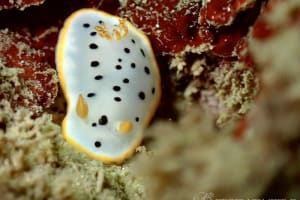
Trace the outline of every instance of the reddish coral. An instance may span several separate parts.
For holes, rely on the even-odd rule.
[[[115,14],[120,5],[119,2],[119,0],[107,0],[103,1],[95,0],[89,0],[85,2],[84,3],[84,7],[89,7],[96,8],[100,10],[102,10],[108,12],[112,14]]]
[[[8,67],[21,69],[23,70],[18,76],[22,84],[14,88],[16,94],[9,94],[1,92],[0,97],[3,98],[10,99],[11,104],[15,108],[19,106],[29,108],[36,114],[41,112],[53,103],[58,91],[58,85],[55,71],[48,61],[53,59],[53,48],[48,47],[52,53],[47,53],[41,49],[37,50],[32,46],[38,46],[40,38],[47,38],[48,34],[44,33],[41,37],[36,37],[33,39],[17,33],[13,33],[7,30],[2,30],[0,33],[0,53],[1,61]]]
[[[254,27],[253,25],[252,36],[255,38],[264,40],[262,39],[265,39],[271,37],[276,31],[275,27],[272,27],[264,18],[264,16],[268,13],[270,13],[273,9],[275,2],[274,0],[273,3],[266,4],[266,5],[263,10],[263,12],[264,14],[258,18],[258,19],[255,23]]]
[[[213,50],[212,50],[214,54],[223,57],[229,57],[233,56],[233,52],[237,44],[244,36],[246,34],[245,31],[243,31],[239,29],[230,28],[221,31],[217,34],[216,35],[215,44]]]
[[[274,12],[274,9],[277,9],[277,6],[284,2],[283,0],[270,0],[265,6],[262,12],[263,14],[258,19],[255,23],[253,27],[252,33],[251,33],[253,37],[260,40],[264,40],[268,38],[270,38],[286,28],[288,28],[299,21],[300,17],[300,11],[297,9],[292,9],[287,12],[289,13],[285,13],[286,15],[286,21],[282,22],[278,22],[274,23],[270,22],[269,17],[271,16],[268,16]],[[283,12],[285,12],[284,9]]]
[[[240,40],[239,41],[235,47],[235,54],[237,55],[238,59],[238,61],[245,64],[245,66],[249,66],[250,67],[255,66],[255,64],[253,58],[249,52],[248,45],[248,40],[245,38],[244,38]]]
[[[171,0],[149,1],[146,3],[136,3],[132,0],[129,0],[126,7],[122,8],[118,14],[126,18],[127,18],[134,23],[148,35],[157,53],[173,53],[181,51],[188,45],[191,46],[197,46],[204,43],[208,43],[212,42],[212,35],[209,30],[203,27],[199,28],[197,21],[199,11],[201,4],[197,3],[191,1],[186,7],[178,8],[179,0]]]
[[[247,129],[249,125],[248,126],[248,122],[246,118],[242,118],[238,124],[233,134],[234,134],[235,138],[240,139],[242,139],[244,136],[244,134]]]
[[[219,26],[230,25],[233,21],[238,13],[243,10],[247,9],[253,6],[255,2],[255,0],[211,0],[206,2],[206,3],[200,11],[199,22],[200,25],[211,25],[219,27]]]
[[[275,30],[270,27],[263,19],[259,19],[256,23],[253,29],[252,33],[253,37],[263,39],[269,38],[270,37],[274,34]]]
[[[44,53],[44,59],[53,67],[55,66],[54,55],[54,50],[56,45],[58,34],[59,29],[58,28],[54,26],[54,27],[45,28],[41,28],[37,30],[30,34],[28,32],[24,32],[22,33],[28,37],[26,38],[31,38],[30,41],[31,48],[36,49],[42,50]]]
[[[238,56],[242,56],[236,50],[240,51],[242,47],[247,48],[244,40],[250,28],[256,19],[260,12],[262,1],[261,2],[257,2],[253,5],[249,6],[249,4],[247,4],[248,9],[238,15],[238,18],[235,19],[230,26],[214,27],[215,33],[214,47],[212,51],[215,55],[223,57],[229,57],[236,56],[236,53],[238,53]],[[246,57],[242,59],[248,59],[247,62],[251,63],[250,58],[245,55]]]
[[[39,5],[45,2],[45,0],[0,0],[0,10],[7,9],[17,8],[18,9],[23,10],[28,7],[35,5]]]
[[[202,44],[209,44],[214,47],[212,51],[215,55],[223,57],[232,57],[235,48],[239,41],[246,35],[251,24],[257,16],[260,9],[261,4],[254,0],[216,0],[208,1],[203,7],[200,1],[193,1],[182,3],[182,1],[176,0],[168,1],[170,0],[148,1],[145,3],[136,3],[132,0],[129,0],[127,6],[121,9],[118,14],[129,19],[145,32],[150,38],[155,50],[158,54],[165,53],[171,54],[182,51],[187,47],[196,47]],[[247,13],[242,15],[236,20],[238,14],[247,9]]]

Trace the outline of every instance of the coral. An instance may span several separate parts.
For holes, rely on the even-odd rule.
[[[199,19],[199,24],[204,25],[210,25],[218,27],[221,26],[227,26],[231,24],[235,18],[238,13],[242,11],[252,7],[254,5],[255,1],[256,0],[212,0],[210,1],[203,1],[203,6],[200,12]]]
[[[187,46],[197,46],[201,44],[209,43],[211,40],[211,33],[205,29],[198,28],[197,19],[200,6],[201,5],[199,1],[190,1],[188,5],[181,3],[177,0],[140,1],[129,0],[126,7],[124,7],[119,11],[119,15],[128,19],[135,24],[148,35],[152,43],[154,50],[158,53],[172,53],[182,51]]]
[[[20,10],[23,10],[28,7],[32,6],[36,6],[44,3],[46,1],[44,0],[0,0],[0,11],[4,9],[9,9],[16,8]]]
[[[13,108],[24,107],[31,109],[36,114],[41,113],[44,109],[49,107],[53,103],[58,91],[58,83],[56,71],[52,68],[47,59],[48,59],[46,52],[41,48],[36,49],[32,47],[38,43],[35,40],[34,44],[28,37],[10,31],[6,29],[0,31],[0,53],[2,69],[1,70],[1,83],[6,83],[1,85],[2,89],[0,93],[0,97],[9,100]],[[5,75],[7,68],[16,69],[17,74],[10,80],[12,76]]]
[[[191,47],[196,49],[200,46],[211,46],[214,54],[226,57],[230,57],[237,43],[247,34],[249,27],[259,12],[261,3],[254,0],[243,0],[201,1],[197,0],[189,1],[181,1],[177,0],[167,1],[162,0],[156,1],[136,1],[130,0],[126,2],[126,7],[122,7],[118,14],[123,17],[127,18],[141,29],[150,37],[156,53],[161,54],[168,54],[184,52]]]
[[[262,3],[254,0],[242,1],[244,0],[202,1],[197,0],[191,1],[127,1],[127,6],[120,8],[119,15],[127,18],[145,32],[149,36],[157,54],[161,54],[167,56],[170,61],[169,69],[174,72],[173,79],[177,94],[184,96],[188,103],[193,102],[200,102],[211,110],[216,115],[217,123],[221,125],[230,119],[242,116],[249,110],[250,106],[259,90],[257,77],[255,77],[255,66],[248,52],[247,42],[245,42],[249,29],[257,17],[259,13]],[[221,74],[231,72],[226,76]]]

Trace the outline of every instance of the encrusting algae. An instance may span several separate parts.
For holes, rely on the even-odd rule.
[[[0,22],[0,47],[0,66],[0,191],[2,200],[19,199],[103,199],[107,200],[172,199],[230,199],[234,198],[245,199],[257,198],[262,199],[276,198],[285,199],[300,199],[300,123],[300,78],[299,56],[300,48],[300,3],[294,0],[280,1],[276,0],[262,1],[221,1],[217,0],[205,1],[174,1],[172,5],[168,0],[142,1],[117,1],[79,0],[77,5],[62,1],[36,1],[20,2],[0,3],[0,14],[11,17],[9,22]],[[155,49],[162,76],[162,100],[156,116],[147,130],[142,144],[133,156],[120,165],[106,165],[90,158],[71,147],[62,137],[60,124],[65,112],[65,101],[58,89],[58,85],[54,62],[54,50],[58,32],[65,18],[73,11],[84,7],[94,7],[126,18],[144,31],[149,37]],[[32,25],[29,20],[40,15],[43,20]],[[20,8],[21,4],[25,11],[7,10],[3,13],[3,9]],[[62,4],[56,16],[41,13],[51,13]],[[177,20],[178,28],[172,22],[173,18]],[[196,33],[200,33],[206,37],[198,37]],[[149,13],[164,13],[155,16]],[[145,17],[137,18],[143,12]],[[38,2],[42,4],[33,8]]]

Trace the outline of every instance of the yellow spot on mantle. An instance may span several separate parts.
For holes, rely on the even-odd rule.
[[[130,121],[122,121],[119,125],[117,129],[118,131],[119,132],[123,134],[125,134],[131,131],[133,126],[132,122]]]
[[[88,106],[83,96],[80,94],[77,101],[76,110],[77,114],[81,119],[85,119],[87,117],[88,113]]]

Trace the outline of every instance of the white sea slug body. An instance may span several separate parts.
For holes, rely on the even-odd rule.
[[[66,140],[77,149],[86,153],[93,158],[108,163],[120,163],[131,155],[142,140],[144,128],[148,125],[160,101],[161,91],[159,70],[148,38],[140,31],[124,19],[93,9],[82,9],[72,14],[66,21],[60,33],[56,50],[56,63],[61,86],[67,101],[67,113],[62,124],[62,131]]]

